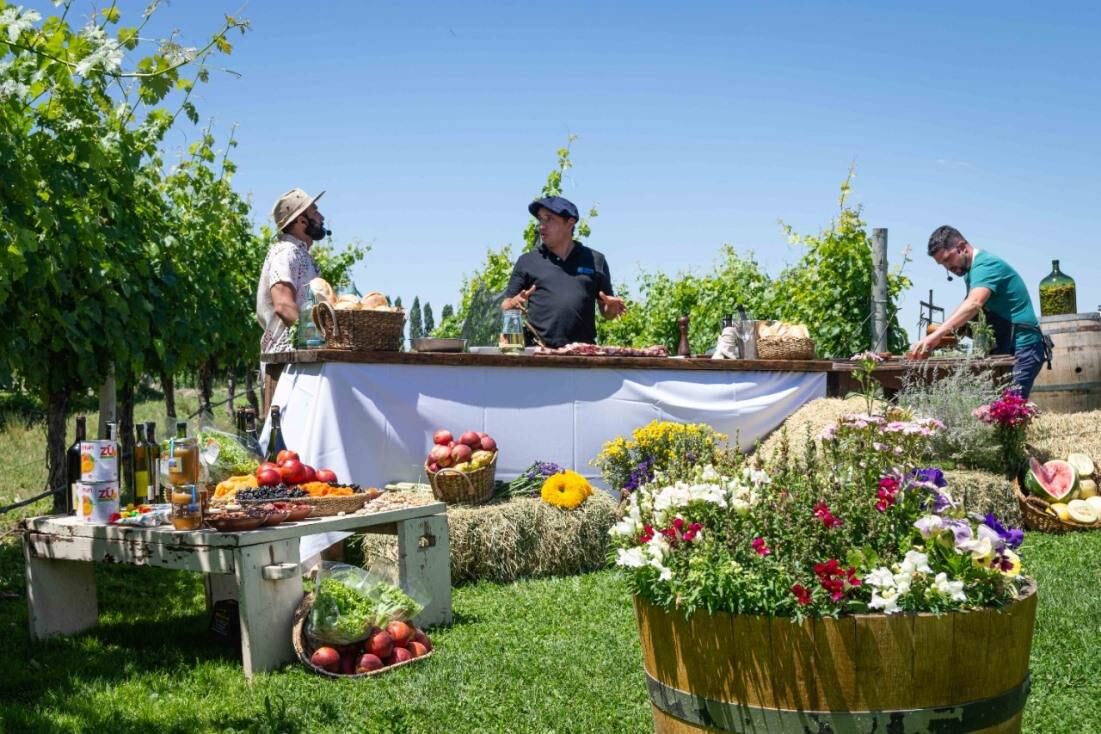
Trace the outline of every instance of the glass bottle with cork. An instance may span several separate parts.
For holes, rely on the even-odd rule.
[[[150,480],[148,454],[149,449],[146,437],[145,425],[141,423],[136,423],[136,439],[132,456],[133,496],[136,504],[147,504],[151,502],[149,495],[150,491]]]
[[[1059,260],[1052,260],[1052,271],[1039,283],[1039,293],[1041,316],[1051,316],[1077,313],[1076,300],[1076,285],[1074,279],[1060,271]]]
[[[270,462],[277,462],[278,453],[287,449],[287,448],[281,429],[280,407],[274,404],[271,409],[271,430],[269,436],[265,459]]]
[[[65,514],[73,514],[75,506],[75,485],[81,481],[81,454],[80,443],[86,440],[86,416],[78,416],[76,420],[75,437],[74,442],[66,452],[66,474],[67,490],[62,504]]]
[[[161,454],[161,448],[156,439],[156,424],[153,420],[145,422],[148,469],[150,481],[149,499],[151,503],[159,502],[161,498],[160,488],[161,484],[160,474]]]

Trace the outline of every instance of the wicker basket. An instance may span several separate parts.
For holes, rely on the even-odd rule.
[[[476,470],[463,472],[450,468],[441,469],[435,473],[425,470],[435,498],[450,504],[478,504],[486,502],[493,496],[495,489],[495,475],[497,460],[496,451],[490,463]]]
[[[815,357],[815,345],[813,339],[801,337],[757,337],[757,351],[758,359],[765,360],[809,360]]]
[[[305,594],[295,613],[292,631],[292,644],[299,659],[310,671],[326,677],[342,679],[353,679],[366,678],[386,673],[396,669],[428,658],[433,655],[434,649],[423,655],[404,662],[394,664],[371,672],[356,674],[348,674],[334,673],[315,666],[310,662],[310,657],[318,645],[312,637],[306,627],[313,600],[313,594]]]
[[[1019,503],[1026,529],[1039,532],[1054,533],[1062,533],[1074,530],[1088,530],[1101,529],[1101,525],[1088,525],[1069,520],[1065,521],[1054,515],[1047,512],[1048,504],[1039,498],[1027,495],[1021,489],[1018,483],[1014,483],[1014,490]]]
[[[405,316],[403,311],[357,310],[337,310],[327,303],[321,302],[312,311],[314,322],[323,333],[326,341],[325,348],[359,351],[399,351],[401,347]]]
[[[351,495],[346,495],[311,497],[296,497],[284,499],[234,499],[233,501],[245,507],[275,502],[286,502],[311,506],[310,518],[332,516],[342,513],[351,513],[362,509],[368,499],[362,492]],[[215,504],[226,504],[224,498]]]

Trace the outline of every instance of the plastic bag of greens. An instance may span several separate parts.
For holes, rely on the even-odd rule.
[[[317,574],[314,586],[314,600],[310,615],[310,632],[318,639],[329,644],[341,645],[354,643],[366,638],[374,624],[377,612],[375,602],[365,591],[369,585],[369,576],[363,569],[346,564],[323,562]]]
[[[199,446],[203,464],[208,466],[209,474],[208,481],[215,484],[223,481],[231,476],[245,475],[254,473],[262,459],[259,448],[254,440],[207,428],[203,428],[199,434]]]
[[[422,584],[416,582],[406,585],[410,588],[404,589],[399,585],[396,565],[392,562],[382,559],[374,563],[366,574],[367,580],[364,592],[373,602],[375,606],[373,622],[376,627],[384,627],[392,620],[408,621],[418,615],[431,600],[430,594]]]

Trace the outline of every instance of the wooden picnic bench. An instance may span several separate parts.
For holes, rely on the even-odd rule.
[[[98,610],[93,563],[123,563],[202,572],[206,574],[208,604],[218,597],[234,596],[238,599],[243,667],[245,675],[272,670],[295,658],[291,640],[292,619],[304,593],[298,546],[301,536],[338,531],[354,531],[397,535],[399,584],[408,592],[417,587],[428,591],[432,599],[414,621],[421,627],[444,624],[451,621],[451,601],[448,527],[444,503],[432,502],[425,505],[371,513],[309,519],[245,532],[175,531],[170,525],[148,528],[89,524],[73,516],[42,516],[24,520],[24,548],[31,639],[78,633],[97,624]]]

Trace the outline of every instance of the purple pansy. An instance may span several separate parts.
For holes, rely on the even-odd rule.
[[[988,514],[983,518],[983,523],[995,532],[1005,543],[1009,548],[1014,549],[1018,548],[1024,540],[1024,531],[1018,528],[1008,528],[1003,525],[994,514]]]

